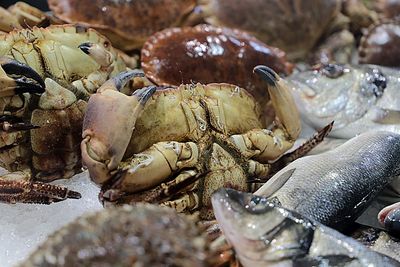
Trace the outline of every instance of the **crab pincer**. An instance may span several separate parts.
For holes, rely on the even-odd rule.
[[[0,97],[10,97],[24,93],[39,94],[44,93],[45,89],[45,85],[43,80],[37,72],[27,65],[7,57],[0,57]],[[34,129],[38,127],[28,122],[24,122],[21,118],[13,115],[3,114],[0,117],[0,130],[4,132],[11,132]]]
[[[147,101],[155,91],[155,86],[148,87],[135,91],[132,96],[125,95],[119,92],[131,78],[144,76],[144,74],[136,70],[123,72],[109,80],[100,87],[95,95],[91,97],[88,104],[88,109],[83,124],[83,141],[81,145],[83,162],[88,167],[91,177],[101,184],[108,179],[110,175],[109,170],[115,169],[123,157],[125,150],[129,143],[131,134],[135,127],[136,120]],[[122,114],[124,115],[115,119],[115,114]],[[122,137],[120,133],[124,133]]]
[[[4,97],[11,96],[24,93],[43,93],[45,90],[45,85],[43,80],[39,74],[27,65],[10,58],[6,57],[0,57],[0,84],[1,88],[0,93],[0,97]]]

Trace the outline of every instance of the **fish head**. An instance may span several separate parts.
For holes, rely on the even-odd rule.
[[[273,262],[295,258],[305,254],[312,240],[313,231],[312,227],[305,227],[304,220],[291,212],[274,204],[263,197],[230,189],[223,188],[216,191],[212,197],[212,202],[214,213],[220,227],[229,243],[233,246],[241,261],[244,265],[253,266],[263,265],[268,262]]]
[[[357,120],[363,117],[368,111],[370,107],[376,103],[377,99],[381,98],[387,85],[387,77],[379,67],[373,65],[357,66],[330,64],[326,64],[316,69],[304,71],[294,74],[288,78],[297,105],[303,119],[310,125],[316,128],[320,128],[332,121],[335,121],[335,125],[334,130],[344,127],[349,123]]]

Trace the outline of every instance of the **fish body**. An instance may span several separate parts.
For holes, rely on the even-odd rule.
[[[319,129],[331,121],[335,121],[335,125],[331,133],[330,137],[349,139],[363,132],[371,130],[391,131],[400,134],[400,71],[397,69],[371,65],[350,66],[329,65],[319,70],[312,70],[300,72],[289,77],[288,79],[303,121],[315,129]]]
[[[335,149],[322,154],[303,157],[291,163],[276,174],[254,194],[268,197],[273,201],[278,202],[284,207],[297,212],[326,225],[336,228],[340,228],[356,218],[366,209],[368,205],[400,172],[400,135],[389,132],[368,132],[352,139]]]
[[[233,247],[240,261],[245,267],[272,266],[338,266],[346,267],[355,266],[400,266],[399,262],[391,258],[370,250],[355,240],[340,233],[313,220],[268,201],[268,199],[247,193],[243,193],[232,189],[220,189],[212,196],[212,202],[216,218],[226,238]]]

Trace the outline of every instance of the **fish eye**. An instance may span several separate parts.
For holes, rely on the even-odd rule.
[[[364,79],[361,84],[362,86],[362,92],[366,95],[374,95],[377,97],[379,97],[383,95],[384,90],[387,86],[387,79],[383,74],[378,68],[370,68],[366,71]]]
[[[334,64],[327,64],[322,67],[321,72],[324,75],[329,78],[337,78],[343,75],[344,71],[344,65]]]

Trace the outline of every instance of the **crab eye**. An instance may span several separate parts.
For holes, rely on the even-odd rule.
[[[329,78],[337,78],[344,74],[344,67],[343,65],[335,64],[325,64],[321,70],[321,72],[322,74]]]

